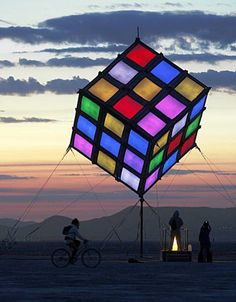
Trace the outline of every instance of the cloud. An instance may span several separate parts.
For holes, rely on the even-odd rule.
[[[180,3],[169,2],[165,2],[164,5],[174,7],[182,7],[184,6]]]
[[[110,5],[105,7],[111,9],[122,8],[126,9],[133,8],[139,8],[143,7],[143,4],[141,4],[136,2],[134,3],[118,3],[114,5]]]
[[[86,57],[81,58],[71,57],[66,57],[68,58],[63,58],[61,59],[55,58],[48,60],[47,65],[46,63],[47,66],[56,67],[54,66],[60,67],[64,66],[71,67],[83,67],[98,66],[102,65],[105,66],[111,63],[111,61],[110,59],[102,58],[93,59]]]
[[[230,47],[231,51],[236,51],[236,46],[231,45]]]
[[[54,80],[48,81],[46,85],[45,86],[45,90],[53,92],[57,94],[71,94],[75,93],[81,88],[88,84],[89,81],[85,79],[82,79],[78,77],[73,77],[73,79],[69,80],[56,79]]]
[[[25,117],[22,119],[18,119],[11,117],[0,117],[0,123],[11,123],[9,124],[16,123],[42,123],[55,122],[58,120],[42,118],[30,117]]]
[[[0,60],[0,67],[11,67],[15,66],[15,64],[7,60]]]
[[[120,44],[130,44],[134,39],[137,25],[142,24],[141,33],[145,41],[152,42],[160,38],[175,38],[189,36],[202,40],[218,43],[221,47],[225,47],[235,42],[236,38],[234,30],[236,26],[236,16],[232,15],[222,15],[206,14],[200,11],[178,12],[152,12],[131,10],[129,11],[116,11],[101,13],[88,13],[77,15],[66,16],[47,20],[39,24],[37,28],[12,26],[7,28],[0,28],[0,39],[7,38],[20,42],[35,44],[46,42],[59,43],[65,43],[65,42],[95,45],[99,43]]]
[[[0,94],[5,95],[15,95],[13,94],[23,95],[43,93],[47,91],[52,92],[56,94],[71,94],[76,93],[80,89],[87,85],[89,81],[85,79],[81,79],[80,77],[74,77],[71,79],[56,79],[49,81],[44,85],[40,83],[34,78],[29,78],[28,80],[24,80],[14,79],[14,77],[9,77],[8,79],[4,79],[0,78]],[[190,73],[195,77],[201,81],[206,85],[211,87],[214,89],[218,89],[223,90],[234,93],[236,92],[236,83],[235,85],[236,72],[230,71],[220,71],[208,70],[207,72],[197,73]]]
[[[236,60],[236,55],[224,55],[220,54],[216,55],[208,53],[203,53],[201,54],[174,54],[167,56],[170,60],[177,61],[185,62],[188,61],[193,61],[202,62],[213,63],[213,64],[219,61],[230,60]]]
[[[40,52],[57,53],[55,54],[64,53],[78,53],[97,52],[95,53],[102,52],[106,53],[111,52],[122,52],[129,46],[127,45],[122,45],[110,44],[112,45],[104,46],[105,47],[97,46],[86,46],[76,47],[58,48],[48,48],[37,51],[35,52]]]
[[[0,19],[0,23],[4,24],[2,25],[8,25],[6,26],[13,25],[17,25],[15,24],[2,19]]]
[[[23,177],[14,175],[10,175],[0,174],[0,181],[3,180],[24,180],[33,179],[36,177]]]
[[[45,63],[35,60],[29,60],[24,58],[20,58],[19,61],[19,65],[24,66],[37,66],[39,67],[46,66]]]
[[[193,173],[200,174],[213,174],[212,170],[194,169],[189,170],[179,169],[180,170],[174,169],[172,169],[167,172],[167,175],[174,175],[178,176],[185,175],[192,175]],[[225,176],[235,176],[236,174],[236,172],[228,171],[214,171],[215,174]]]
[[[83,68],[95,66],[105,66],[109,65],[112,61],[112,59],[104,58],[100,58],[92,59],[88,57],[75,57],[70,56],[62,58],[52,58],[45,62],[40,61],[36,60],[31,60],[24,58],[19,59],[19,66],[25,66],[30,67],[28,66],[41,67],[79,67]],[[199,54],[171,54],[166,57],[173,61],[178,61],[183,62],[190,61],[205,62],[213,64],[219,61],[223,61],[227,60],[236,61],[236,55],[226,55],[220,54],[216,55],[209,53],[203,53]],[[2,62],[3,62],[3,66],[15,66],[15,64],[10,62],[11,61],[0,61],[0,67]],[[50,51],[55,53],[58,49],[51,49]],[[70,52],[77,52],[74,50],[78,48],[72,48]],[[66,52],[66,49],[62,49],[62,52]],[[95,50],[95,47],[90,47]]]
[[[42,93],[45,91],[44,86],[40,84],[37,80],[33,78],[29,78],[28,80],[23,80],[15,79],[12,76],[6,79],[0,78],[0,94],[3,95],[15,95],[13,94],[25,95],[33,93]]]
[[[63,58],[54,58],[50,59],[45,63],[40,61],[34,60],[23,59],[19,59],[19,64],[23,66],[28,66],[47,67],[80,67],[82,68],[94,66],[105,66],[112,62],[111,61],[110,59],[102,58],[93,59],[86,57],[79,58],[75,57],[67,57]]]
[[[236,72],[230,71],[221,71],[209,70],[206,72],[197,73],[193,73],[191,74],[206,85],[211,87],[214,89],[224,89],[235,93],[236,91],[236,82],[235,80],[236,76]]]
[[[89,174],[88,172],[82,173],[69,173],[61,174],[61,176],[71,177],[90,176],[109,176],[109,174],[105,172],[97,172],[91,171]]]
[[[81,88],[88,84],[88,80],[78,77],[74,77],[68,80],[57,79],[49,81],[44,85],[39,83],[36,79],[32,78],[25,80],[14,79],[14,77],[10,77],[6,79],[0,78],[0,95],[24,95],[44,93],[44,92],[49,91],[58,94],[70,94],[75,93]]]

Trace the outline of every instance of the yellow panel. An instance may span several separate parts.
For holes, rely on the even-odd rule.
[[[145,78],[137,84],[133,90],[134,90],[134,92],[143,98],[148,101],[150,101],[160,92],[162,88],[155,84],[147,78]]]
[[[99,151],[97,162],[97,163],[112,174],[114,174],[115,170],[116,162],[111,158],[105,154],[103,152]]]
[[[181,94],[186,98],[191,101],[192,101],[202,92],[204,88],[200,85],[196,83],[196,82],[192,80],[188,77],[187,77],[174,89]]]
[[[89,88],[89,90],[92,94],[96,96],[105,102],[109,100],[119,89],[104,79],[101,79],[94,84],[94,85]]]
[[[153,151],[153,155],[157,153],[167,142],[169,133],[169,131],[161,137],[157,142],[154,147]]]
[[[105,120],[104,126],[110,130],[117,135],[117,136],[122,137],[123,132],[124,128],[124,124],[114,117],[108,113],[107,114]]]

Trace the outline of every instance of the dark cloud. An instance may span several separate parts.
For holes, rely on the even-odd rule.
[[[86,57],[79,58],[73,57],[67,57],[65,58],[60,58],[62,59],[55,58],[48,60],[47,65],[46,63],[47,66],[56,67],[54,66],[60,67],[64,66],[71,67],[85,67],[98,66],[102,65],[105,66],[111,63],[112,60],[111,59],[101,58],[93,59]]]
[[[236,46],[231,45],[230,47],[231,51],[236,51]]]
[[[75,93],[81,88],[88,84],[89,81],[85,79],[82,79],[78,77],[73,77],[73,79],[69,80],[56,79],[54,80],[48,81],[45,87],[45,91],[46,90],[53,92],[57,94],[71,94]]]
[[[103,53],[112,52],[122,52],[129,46],[127,45],[111,45],[102,47],[88,46],[75,47],[61,48],[51,48],[43,49],[38,52],[42,52],[55,53],[57,54],[62,53],[77,53],[94,52],[98,53],[99,52],[105,52]]]
[[[88,80],[77,77],[73,77],[72,79],[68,80],[57,79],[49,81],[44,85],[39,83],[36,79],[32,78],[25,80],[14,79],[14,77],[10,77],[5,79],[0,78],[0,95],[23,95],[44,93],[45,91],[49,91],[58,94],[72,94],[77,92],[81,88],[88,84]]]
[[[106,6],[106,8],[113,9],[122,8],[126,9],[133,8],[139,8],[143,7],[143,5],[139,3],[135,2],[136,3],[118,3],[114,5]]]
[[[199,39],[206,40],[223,44],[228,44],[236,41],[234,30],[236,23],[236,16],[222,16],[202,13],[198,11],[192,12],[167,12],[163,13],[155,12],[131,11],[117,11],[108,13],[95,13],[64,17],[47,20],[39,26],[43,28],[50,28],[51,30],[69,32],[71,33],[71,37],[78,38],[81,43],[86,43],[91,42],[129,43],[133,40],[134,33],[138,24],[142,24],[141,32],[143,37],[147,37],[146,41],[152,41],[159,37],[172,38],[186,36],[193,36]],[[93,30],[96,25],[96,31]],[[79,37],[77,32],[80,32]],[[128,27],[130,30],[126,31]],[[133,27],[134,32],[131,31]]]
[[[112,59],[104,58],[100,58],[92,59],[88,57],[76,57],[68,56],[70,57],[58,58],[54,58],[50,59],[46,62],[42,62],[37,60],[30,60],[23,58],[19,59],[19,65],[24,66],[47,67],[80,67],[82,68],[96,66],[106,66],[111,63]],[[205,62],[213,64],[219,61],[230,60],[236,60],[236,55],[220,55],[222,54],[215,55],[208,53],[201,54],[174,54],[167,56],[170,60],[183,62],[190,61]],[[8,66],[14,66],[14,64],[8,61]],[[1,60],[0,63],[1,66]]]
[[[24,180],[33,179],[36,177],[24,177],[13,175],[7,175],[3,174],[1,175],[0,173],[0,181],[3,180]]]
[[[20,95],[24,95],[36,93],[44,93],[45,91],[49,91],[58,94],[72,94],[77,92],[81,88],[88,84],[89,81],[85,79],[81,79],[80,77],[74,77],[71,79],[63,80],[65,79],[56,79],[49,81],[44,85],[39,83],[36,79],[30,78],[27,80],[20,80],[10,77],[7,79],[0,79],[0,94],[5,95],[12,95],[16,94]],[[219,71],[209,70],[206,72],[196,73],[192,73],[192,75],[208,86],[212,87],[214,89],[221,89],[235,93],[236,91],[236,72],[230,71]]]
[[[23,59],[19,59],[19,64],[22,66],[28,66],[47,67],[80,67],[82,68],[94,66],[105,66],[111,63],[111,59],[101,58],[93,59],[86,57],[79,58],[75,57],[67,57],[63,58],[54,58],[50,59],[46,62],[45,63],[40,61],[34,60]]]
[[[174,169],[172,169],[167,172],[167,175],[175,175],[179,176],[184,175],[190,175],[194,173],[199,174],[213,174],[212,170],[196,169],[190,169],[192,170],[185,169],[187,170],[179,169],[180,170]],[[226,171],[214,171],[215,174],[225,176],[235,176],[236,174],[236,172]]]
[[[20,58],[19,61],[19,65],[24,66],[36,66],[40,67],[45,66],[45,63],[35,60],[29,60],[24,58]]]
[[[12,76],[6,79],[0,78],[0,94],[3,95],[12,95],[16,94],[21,95],[25,95],[35,93],[42,93],[45,91],[44,86],[40,84],[37,80],[33,78],[29,78],[28,80],[23,80],[15,79]]]
[[[41,118],[31,117],[25,117],[22,119],[18,119],[11,117],[0,117],[0,123],[41,123],[56,122],[56,120],[52,119]]]
[[[236,72],[230,71],[221,71],[209,70],[206,72],[197,73],[193,73],[191,74],[206,85],[211,87],[214,89],[222,89],[234,92],[235,94],[236,90]]]
[[[101,13],[89,13],[78,15],[66,16],[47,20],[41,23],[38,28],[22,27],[16,27],[0,28],[0,38],[9,38],[18,41],[34,44],[45,42],[61,43],[65,42],[95,45],[98,43],[123,44],[129,44],[133,41],[136,34],[137,25],[142,25],[141,30],[141,35],[146,42],[150,42],[155,41],[160,38],[177,38],[187,36],[191,36],[201,40],[206,40],[211,42],[218,43],[221,47],[225,47],[235,42],[236,38],[234,30],[236,26],[236,16],[232,15],[220,15],[206,14],[200,11],[180,12],[166,12],[162,13],[158,12],[134,11],[117,11]]]
[[[219,61],[228,60],[236,60],[236,55],[222,55],[220,54],[216,55],[208,53],[203,53],[201,54],[174,54],[167,56],[170,60],[177,61],[183,61],[181,62],[190,61],[194,61],[211,63],[215,63]]]
[[[180,3],[172,2],[165,2],[164,5],[174,7],[182,7],[184,6]]]
[[[71,173],[61,174],[61,176],[72,177],[88,176],[109,176],[109,174],[105,172],[95,172],[91,171],[90,173],[86,172],[87,173]]]
[[[2,19],[0,19],[0,22],[5,24],[8,25],[16,25],[12,23]]]
[[[0,67],[11,67],[15,66],[15,64],[7,60],[0,60]]]
[[[98,5],[92,4],[94,5],[88,5],[89,8],[93,9],[100,8],[100,6]]]

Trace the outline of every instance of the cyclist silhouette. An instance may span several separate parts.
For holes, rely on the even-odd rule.
[[[66,236],[65,237],[66,244],[69,246],[71,253],[71,258],[72,260],[75,256],[78,250],[81,243],[80,239],[81,240],[85,243],[89,241],[86,239],[80,234],[79,229],[80,223],[78,219],[76,218],[72,220],[70,227]]]

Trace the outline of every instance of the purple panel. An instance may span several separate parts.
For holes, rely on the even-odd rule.
[[[75,134],[74,143],[74,147],[90,158],[91,158],[92,150],[93,147],[92,144],[91,144],[81,136],[77,134]]]
[[[138,72],[125,63],[121,61],[120,60],[109,72],[109,74],[114,78],[124,84],[127,84]]]
[[[154,136],[162,129],[165,127],[166,123],[162,121],[162,120],[152,113],[151,112],[147,114],[143,119],[139,121],[138,125],[151,135]]]
[[[145,184],[145,191],[157,180],[158,176],[159,169],[158,169],[148,177]]]
[[[186,106],[170,95],[168,95],[159,102],[155,107],[157,109],[171,119],[173,119],[181,112],[186,108]]]
[[[138,172],[141,173],[142,171],[144,161],[138,156],[136,155],[132,152],[127,149],[125,153],[124,160],[124,162]]]

